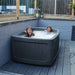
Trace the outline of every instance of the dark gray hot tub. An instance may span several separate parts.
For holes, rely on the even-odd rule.
[[[30,64],[41,65],[51,65],[55,59],[58,53],[59,45],[59,30],[55,29],[54,28],[52,32],[55,34],[52,38],[48,39],[44,38],[46,39],[42,38],[44,39],[40,38],[36,38],[28,37],[24,37],[22,36],[26,33],[24,32],[23,32],[16,34],[11,37],[12,45],[12,59],[15,61],[26,63]],[[47,28],[42,28],[36,27],[38,28],[33,28],[33,31],[37,31],[35,30],[42,31],[43,31]]]

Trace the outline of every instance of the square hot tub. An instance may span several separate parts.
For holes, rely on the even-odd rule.
[[[40,34],[46,33],[46,34],[48,33],[43,31],[47,28],[37,27],[35,28],[33,28],[33,33],[36,35],[33,37],[24,37],[23,35],[27,33],[25,32],[18,33],[14,35],[12,35],[11,40],[12,54],[12,58],[14,61],[26,63],[30,64],[41,65],[51,65],[54,61],[55,60],[58,53],[59,47],[59,30],[57,29],[53,29],[53,31],[48,34],[49,37],[45,36],[37,36],[35,32],[37,31],[44,32]],[[50,37],[50,35],[52,34],[54,36]]]

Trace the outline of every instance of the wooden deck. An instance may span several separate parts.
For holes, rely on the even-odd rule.
[[[56,61],[55,62],[53,66],[47,66],[49,67],[45,66],[40,66],[30,65],[19,63],[18,63],[11,61],[4,65],[0,68],[0,75],[71,75],[70,60],[70,54],[69,41],[61,40],[60,43],[59,50],[59,54]]]
[[[75,75],[75,41],[71,41],[70,44],[70,57],[71,69],[71,75]]]

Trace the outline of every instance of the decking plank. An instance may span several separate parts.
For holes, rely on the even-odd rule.
[[[59,53],[57,66],[55,75],[62,75],[63,64],[64,58],[63,59],[64,55],[64,41],[61,42],[60,52]]]
[[[49,68],[48,75],[55,75],[56,69],[57,67],[58,57],[57,55],[57,59],[52,67]],[[60,41],[59,44],[59,51],[60,53],[61,46],[61,42],[63,41]],[[58,52],[58,54],[59,54],[59,53]]]
[[[3,71],[2,72],[6,71],[14,73],[25,74],[28,69],[29,69],[30,65],[22,64],[21,63],[9,62],[9,63],[5,65],[1,68]],[[2,70],[0,70],[0,71],[1,71]]]
[[[75,41],[71,41],[70,44],[70,58],[71,70],[71,75],[75,75]]]
[[[38,66],[31,75],[40,75],[40,73],[42,69],[42,67],[40,66]]]
[[[57,59],[55,63],[52,67],[49,68],[48,75],[54,75],[56,70],[57,63]]]
[[[49,67],[44,66],[40,66],[30,65],[26,64],[18,63],[12,61],[4,65],[0,68],[0,74],[4,74],[8,75],[6,74],[10,75],[14,75],[12,74],[17,75],[15,74],[20,75],[70,75],[70,64],[68,63],[69,61],[69,42],[67,41],[61,40],[59,46],[59,54],[54,64],[52,65],[54,66],[47,66]]]
[[[34,71],[35,73],[35,69],[38,67],[32,66],[30,67],[29,67],[28,71],[25,72],[25,75],[31,75]]]
[[[64,62],[63,71],[63,75],[71,75],[70,69],[71,71],[70,66],[70,53],[69,42],[66,41],[65,44],[65,49],[64,58]]]
[[[39,75],[48,75],[48,73],[49,67],[42,67],[42,69]]]
[[[0,73],[3,75],[24,75],[22,74],[21,74],[18,72],[19,73],[15,72],[13,72],[17,70],[17,68],[15,68],[16,63],[10,62],[6,64],[5,63],[4,67],[0,68]],[[11,66],[10,67],[10,65],[11,65]]]

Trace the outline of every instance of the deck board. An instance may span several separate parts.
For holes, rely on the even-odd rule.
[[[70,41],[70,58],[71,70],[71,75],[75,75],[75,41]]]
[[[49,68],[48,75],[55,75],[56,73],[56,71],[58,59],[57,59],[52,67]],[[59,43],[59,51],[60,53],[61,44],[61,40]],[[59,56],[59,55],[58,54],[58,56]],[[57,56],[57,58],[58,58],[58,57]]]
[[[39,75],[41,73],[42,67],[38,67],[40,66],[36,67],[38,68],[34,67],[36,68],[32,74],[30,75]]]
[[[63,71],[63,75],[71,75],[70,66],[70,56],[69,52],[70,54],[69,46],[69,42],[66,41],[65,44],[66,44],[65,47],[64,60]]]
[[[57,59],[55,63],[53,66],[49,68],[48,75],[55,75],[57,64]]]
[[[42,67],[42,69],[40,73],[40,75],[47,75],[48,73],[49,67]]]
[[[62,75],[63,63],[64,51],[64,41],[62,41],[61,44],[60,50],[58,58],[57,66],[55,75]]]
[[[24,64],[15,62],[11,61],[10,61],[4,65],[0,68],[0,75],[70,75],[70,56],[69,58],[70,54],[69,41],[61,40],[60,42],[59,49],[59,53],[56,61],[55,62],[52,66],[47,66],[49,67],[45,66],[39,66]]]

